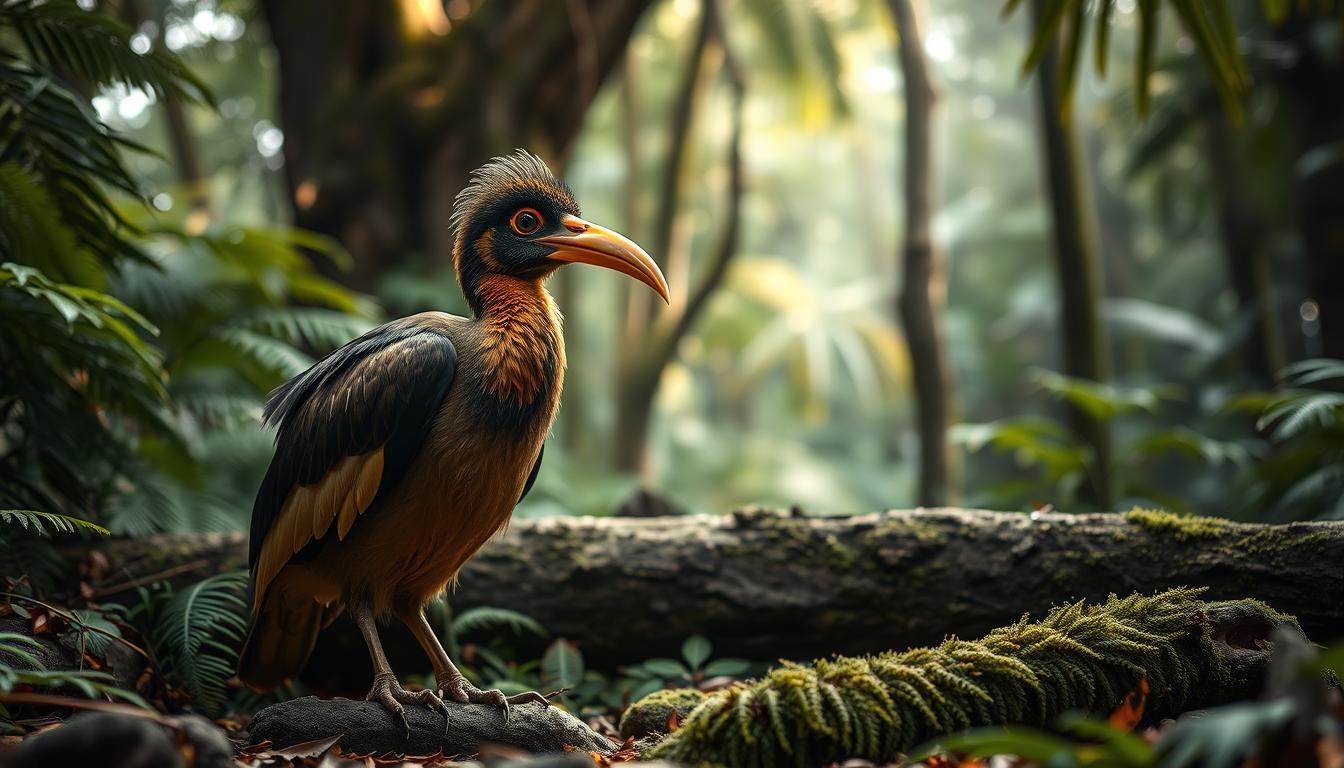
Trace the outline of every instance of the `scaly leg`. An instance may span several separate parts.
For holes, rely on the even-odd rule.
[[[412,610],[399,611],[398,615],[410,629],[432,662],[440,694],[443,698],[465,703],[481,703],[495,705],[503,710],[505,723],[509,720],[510,706],[534,702],[549,707],[549,701],[540,693],[530,691],[508,697],[498,690],[482,690],[475,687],[454,665],[426,619],[422,607]]]
[[[416,703],[425,705],[442,713],[446,721],[448,714],[447,707],[434,691],[425,690],[412,693],[405,690],[399,683],[387,660],[381,645],[372,611],[366,606],[350,606],[351,614],[362,634],[369,650],[375,673],[374,683],[365,700],[380,702],[402,726],[408,740],[410,733],[409,726],[404,713],[404,704]]]

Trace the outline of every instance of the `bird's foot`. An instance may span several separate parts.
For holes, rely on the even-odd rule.
[[[441,674],[437,679],[440,695],[444,698],[463,703],[476,703],[492,705],[503,710],[505,725],[509,722],[512,705],[520,705],[528,703],[537,703],[545,707],[551,703],[544,695],[534,691],[529,691],[507,697],[499,689],[483,690],[476,687],[460,674]]]
[[[443,714],[445,718],[445,732],[447,728],[448,709],[441,698],[433,690],[407,691],[400,684],[393,673],[377,674],[372,688],[366,697],[367,701],[379,701],[402,727],[408,740],[410,735],[409,725],[405,716],[404,705],[411,704],[420,704]]]

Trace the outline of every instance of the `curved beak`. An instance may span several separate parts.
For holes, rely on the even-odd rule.
[[[622,235],[571,215],[565,215],[561,221],[568,234],[543,237],[535,241],[557,249],[548,257],[556,261],[584,263],[612,269],[639,280],[654,289],[666,303],[670,303],[668,284],[656,263],[639,245]]]

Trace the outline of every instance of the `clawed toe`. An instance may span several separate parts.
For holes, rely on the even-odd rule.
[[[445,719],[445,733],[447,729],[448,708],[441,698],[433,690],[407,691],[399,683],[393,675],[380,675],[375,678],[374,684],[365,700],[380,702],[401,726],[408,740],[410,736],[409,724],[406,718],[404,704],[420,704],[443,714]]]
[[[482,690],[477,688],[463,677],[441,680],[439,687],[440,694],[445,698],[464,703],[474,703],[491,705],[502,710],[505,725],[509,723],[511,716],[511,705],[519,705],[529,703],[538,703],[544,706],[549,706],[549,700],[537,692],[530,691],[507,697],[498,689]]]

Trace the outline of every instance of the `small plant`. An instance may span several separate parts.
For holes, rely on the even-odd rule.
[[[147,629],[145,634],[161,665],[161,670],[166,680],[185,689],[192,704],[202,712],[214,715],[223,709],[229,690],[227,680],[233,676],[239,648],[246,630],[246,599],[247,573],[240,571],[219,574],[178,590],[164,589],[142,593],[145,601],[133,613]]]
[[[723,678],[734,678],[744,674],[750,669],[751,665],[747,660],[738,658],[723,658],[711,660],[713,648],[711,641],[699,634],[684,639],[681,650],[682,660],[667,658],[653,658],[626,668],[624,673],[638,684],[630,692],[631,700],[636,700],[653,691],[670,686],[684,686],[701,687],[707,683],[715,684],[724,682]]]
[[[1040,483],[1014,481],[997,488],[994,505],[1022,506],[1035,499],[1047,499],[1059,507],[1079,504],[1079,491],[1091,480],[1106,472],[1124,496],[1120,505],[1155,504],[1186,513],[1193,511],[1182,500],[1144,481],[1146,471],[1161,458],[1176,452],[1208,467],[1245,466],[1251,455],[1241,444],[1210,438],[1184,426],[1166,427],[1128,423],[1140,416],[1155,414],[1163,402],[1179,399],[1177,391],[1171,386],[1141,387],[1119,387],[1066,376],[1051,371],[1037,370],[1030,376],[1035,387],[1054,399],[1065,402],[1104,423],[1124,422],[1125,427],[1137,427],[1137,435],[1118,448],[1112,467],[1102,467],[1087,442],[1059,421],[1039,416],[953,426],[948,437],[973,452],[989,447],[1012,455],[1018,465],[1039,470]]]

